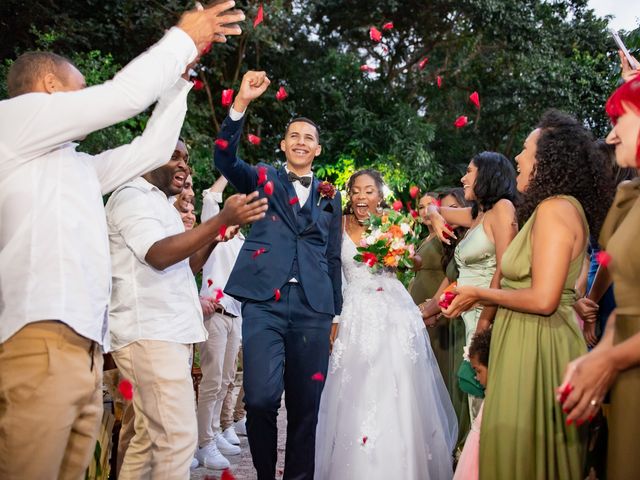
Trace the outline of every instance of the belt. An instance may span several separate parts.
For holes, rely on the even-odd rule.
[[[238,316],[229,312],[221,305],[217,304],[214,309],[214,311],[223,315],[227,316],[231,318],[238,318]]]

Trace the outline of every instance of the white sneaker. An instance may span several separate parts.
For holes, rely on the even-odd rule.
[[[225,430],[222,434],[222,436],[232,445],[240,446],[240,441],[237,435],[233,426],[231,426]]]
[[[218,470],[224,470],[230,468],[230,463],[222,454],[217,447],[215,442],[211,442],[203,447],[198,449],[196,453],[196,458],[203,467]]]
[[[197,458],[194,457],[192,460],[190,467],[191,470],[196,469],[199,465],[200,464]]]
[[[221,453],[225,455],[238,455],[241,453],[241,449],[239,446],[233,445],[227,441],[227,440],[223,435],[218,433],[215,437],[215,441],[218,448]]]
[[[237,435],[243,436],[247,436],[246,425],[246,417],[243,418],[243,419],[237,422],[235,422],[234,426],[234,430]]]

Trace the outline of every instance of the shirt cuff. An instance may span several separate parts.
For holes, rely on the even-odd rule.
[[[210,190],[212,189],[208,189],[204,191],[203,192],[203,199],[209,197],[214,201],[220,205],[223,201],[223,196],[222,192],[215,192]]]
[[[244,117],[245,112],[238,112],[232,107],[231,106],[229,113],[229,117],[234,121],[238,121]]]
[[[332,323],[333,324],[339,324],[340,322],[340,315],[336,315],[338,316],[334,316]]]

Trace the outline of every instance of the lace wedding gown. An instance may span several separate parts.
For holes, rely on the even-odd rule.
[[[436,361],[419,311],[401,282],[390,272],[372,274],[367,266],[353,260],[357,247],[345,232],[342,247],[342,264],[346,285],[338,337],[334,344],[320,406],[316,437],[315,480],[363,480],[388,479],[443,480],[452,478],[452,453],[457,437],[456,416]]]

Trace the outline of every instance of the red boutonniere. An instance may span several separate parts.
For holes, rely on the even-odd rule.
[[[323,198],[333,199],[336,194],[336,189],[334,185],[326,181],[322,181],[318,186],[317,190],[320,195],[317,206],[319,206],[322,199]]]

